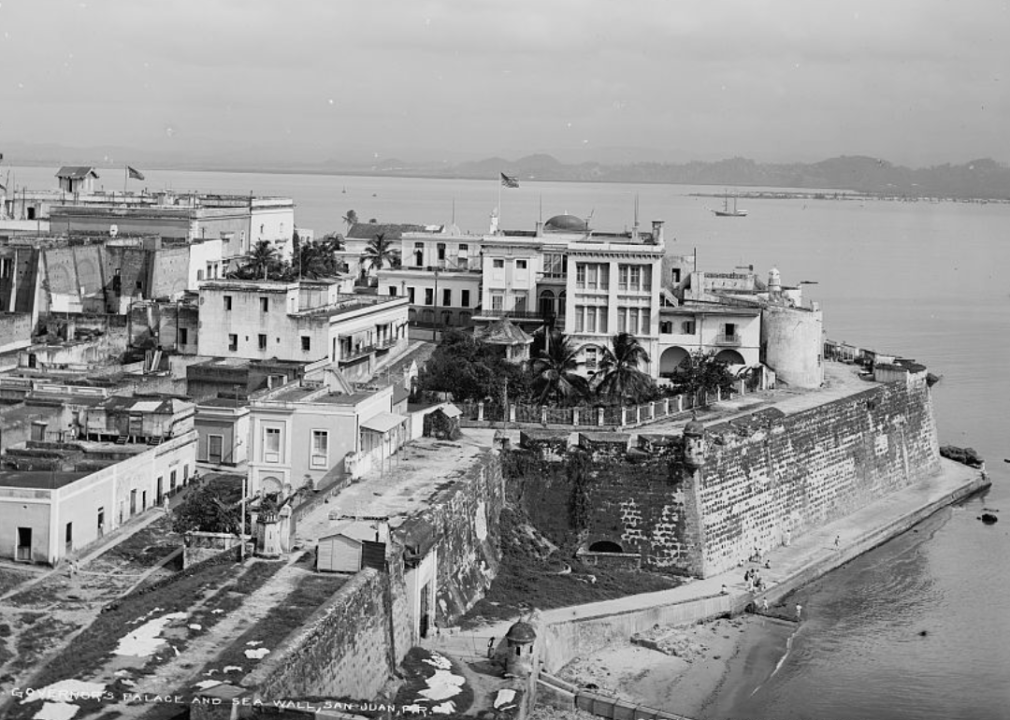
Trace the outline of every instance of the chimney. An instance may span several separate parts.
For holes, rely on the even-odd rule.
[[[652,220],[653,243],[660,245],[665,245],[664,230],[664,220]]]

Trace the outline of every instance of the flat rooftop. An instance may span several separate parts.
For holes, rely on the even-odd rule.
[[[79,479],[88,476],[91,472],[27,471],[1,470],[0,475],[0,487],[26,488],[33,489],[58,489],[70,484]]]
[[[452,481],[465,477],[468,471],[490,450],[487,433],[467,434],[472,431],[465,431],[459,441],[446,441],[424,437],[413,440],[389,460],[382,472],[375,468],[358,482],[342,490],[327,504],[321,505],[298,523],[298,536],[304,541],[314,541],[331,534],[339,520],[329,520],[331,514],[336,518],[345,515],[391,517],[390,527],[397,527],[408,517],[426,508],[431,498]]]

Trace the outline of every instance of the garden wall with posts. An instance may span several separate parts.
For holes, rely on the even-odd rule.
[[[460,421],[461,427],[489,427],[506,422],[515,427],[626,428],[632,428],[667,418],[675,418],[696,408],[706,407],[723,399],[719,392],[711,393],[700,392],[694,395],[677,395],[638,405],[584,406],[562,407],[516,403],[503,404],[496,402],[465,402],[457,404],[461,412]],[[735,382],[735,392],[740,395],[752,392],[743,379]]]

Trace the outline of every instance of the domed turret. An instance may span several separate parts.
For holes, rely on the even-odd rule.
[[[519,620],[511,626],[506,635],[507,649],[505,672],[505,677],[526,677],[533,671],[533,656],[535,647],[536,633],[530,624]]]
[[[769,271],[768,288],[769,293],[777,293],[782,291],[780,274],[777,268],[774,267]]]
[[[705,431],[705,426],[694,417],[683,429],[683,461],[689,468],[696,469],[702,467],[705,463],[706,448]]]

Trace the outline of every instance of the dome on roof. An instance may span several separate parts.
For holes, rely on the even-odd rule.
[[[563,214],[551,218],[544,224],[544,232],[587,232],[589,228],[586,221],[573,215]]]
[[[523,621],[519,621],[511,626],[506,635],[506,639],[511,641],[525,643],[534,642],[536,638],[536,633],[531,625]]]
[[[705,427],[701,422],[696,419],[691,419],[685,426],[683,431],[684,435],[689,435],[699,437],[704,435]]]

